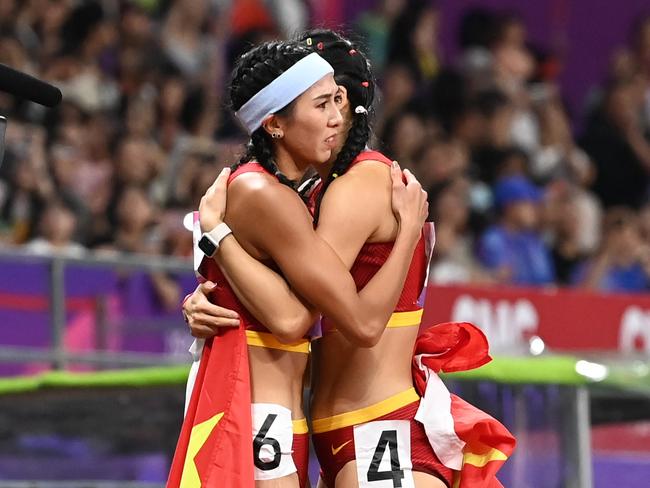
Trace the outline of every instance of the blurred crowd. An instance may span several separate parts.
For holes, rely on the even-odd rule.
[[[364,12],[348,26],[347,33],[357,37],[371,57],[381,91],[376,110],[372,145],[413,170],[429,193],[431,216],[436,225],[437,242],[432,264],[432,279],[439,283],[512,284],[526,286],[571,286],[610,291],[645,291],[650,283],[650,15],[630,27],[629,43],[612,53],[608,71],[593,85],[581,113],[570,116],[558,83],[562,60],[528,40],[525,25],[517,14],[476,8],[465,12],[458,27],[459,57],[444,60],[438,43],[442,19],[434,2],[417,0],[377,0],[375,8]],[[255,42],[291,35],[312,25],[316,2],[297,0],[0,0],[0,62],[58,85],[64,93],[64,102],[53,111],[0,94],[0,114],[9,117],[4,162],[0,169],[0,244],[20,246],[35,253],[62,253],[76,257],[91,252],[190,256],[191,238],[182,222],[224,165],[234,162],[246,138],[230,114],[225,98],[226,84],[234,60]],[[575,130],[577,117],[583,121],[580,132]]]

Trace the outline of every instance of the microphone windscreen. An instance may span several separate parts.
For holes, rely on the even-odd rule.
[[[33,77],[0,63],[0,90],[48,107],[53,107],[59,104],[62,98],[61,91],[56,87]]]

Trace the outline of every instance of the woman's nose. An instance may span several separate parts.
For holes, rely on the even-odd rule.
[[[336,105],[337,104],[330,104],[330,105],[332,109],[332,113],[330,114],[329,125],[333,127],[340,125],[342,123],[343,119],[342,115],[339,109]]]

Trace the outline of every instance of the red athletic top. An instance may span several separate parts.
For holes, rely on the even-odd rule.
[[[199,270],[200,274],[217,285],[210,294],[210,298],[212,302],[222,307],[230,309],[238,313],[247,330],[270,333],[270,331],[253,316],[247,310],[237,297],[219,267],[213,259],[204,258],[201,263]],[[255,162],[249,162],[238,167],[230,176],[228,181],[229,185],[237,176],[244,173],[259,172],[265,172],[269,174],[261,165]],[[273,261],[265,259],[264,264],[273,269],[279,272],[277,267]]]
[[[417,244],[401,295],[394,312],[407,312],[419,310],[423,308],[417,303],[424,286],[428,263],[424,236],[422,236]],[[394,242],[365,243],[361,249],[350,271],[358,290],[360,290],[367,284],[386,261],[394,245]],[[355,158],[351,165],[357,164],[363,161],[372,160],[379,161],[390,166],[393,161],[379,152],[373,151],[364,151]],[[314,211],[316,200],[322,188],[322,181],[315,188],[310,196],[309,203],[310,211]],[[335,327],[323,316],[322,325],[322,335],[332,331]]]

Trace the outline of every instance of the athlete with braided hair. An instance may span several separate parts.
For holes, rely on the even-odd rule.
[[[437,396],[428,398],[434,401],[441,398],[443,411],[437,413],[427,398],[421,402],[422,384],[416,394],[411,362],[422,311],[418,298],[423,289],[428,264],[424,238],[420,238],[400,298],[381,336],[367,344],[358,344],[350,328],[338,325],[323,311],[323,337],[312,343],[313,361],[311,412],[314,444],[321,466],[324,484],[329,487],[373,487],[392,486],[443,487],[462,482],[462,486],[499,486],[494,476],[497,468],[483,469],[493,458],[477,461],[479,485],[465,475],[464,455],[474,451],[463,451],[464,443],[453,430],[455,419],[461,419],[471,436],[479,422],[495,428],[505,452],[487,449],[498,463],[505,460],[515,441],[497,421],[468,405],[461,414],[443,405],[449,394],[441,383],[433,382]],[[322,55],[334,68],[336,81],[343,95],[340,106],[345,121],[340,128],[340,149],[328,164],[315,167],[322,179],[311,192],[309,203],[318,225],[317,231],[334,249],[351,271],[358,289],[366,291],[394,246],[398,227],[390,208],[390,193],[387,189],[389,160],[382,154],[365,149],[370,131],[368,116],[374,98],[374,82],[367,60],[350,41],[329,30],[316,30],[305,34],[300,41]],[[241,265],[242,256],[236,252],[226,252],[218,258],[226,266],[246,268],[248,275],[238,276],[238,292],[254,300],[258,279],[254,268]],[[286,313],[291,293],[279,286],[276,297],[265,310],[278,320]],[[193,333],[199,333],[191,306],[185,306]],[[465,364],[487,360],[486,352],[481,358],[457,359]],[[429,423],[431,413],[443,422],[443,427]],[[193,298],[197,304],[206,299],[198,289]],[[431,432],[444,433],[438,439],[432,438]],[[426,411],[415,421],[423,405]],[[487,442],[488,435],[480,438]]]
[[[210,281],[198,289],[208,291],[213,305],[230,308],[237,313],[248,338],[254,437],[270,436],[277,442],[277,453],[269,442],[254,450],[256,486],[306,486],[307,437],[302,402],[302,385],[309,349],[308,330],[321,310],[356,344],[370,346],[379,338],[399,298],[427,211],[426,195],[410,173],[404,186],[399,169],[382,166],[364,187],[368,193],[381,181],[382,194],[373,198],[376,213],[389,211],[396,242],[385,263],[364,290],[358,292],[354,279],[340,258],[323,238],[315,232],[309,211],[293,187],[309,166],[318,167],[328,163],[337,144],[343,120],[338,108],[340,92],[333,78],[331,66],[305,45],[294,42],[271,42],[251,50],[239,60],[232,77],[230,97],[235,114],[251,135],[247,153],[230,171],[225,170],[202,199],[199,212],[203,236],[198,245],[211,259],[204,258],[199,272]],[[194,306],[191,298],[186,304],[186,313],[193,325],[208,323],[212,307]],[[255,272],[255,287],[247,286],[247,276]],[[228,195],[227,212],[224,207],[226,187]]]
[[[402,273],[407,273],[406,287],[391,308],[392,316],[388,317],[372,340],[364,343],[354,340],[355,329],[331,316],[322,307],[316,306],[323,314],[324,337],[314,343],[314,364],[312,413],[315,431],[314,442],[328,486],[358,486],[357,463],[362,446],[342,439],[337,430],[350,428],[360,421],[353,416],[347,419],[347,412],[364,410],[362,423],[369,422],[377,411],[376,405],[388,401],[395,411],[408,405],[410,418],[402,412],[398,418],[406,419],[399,434],[400,445],[395,447],[404,456],[403,436],[412,429],[416,450],[422,451],[420,444],[427,448],[420,463],[413,462],[413,472],[409,471],[405,486],[418,486],[443,487],[451,484],[451,471],[440,463],[428,444],[423,430],[412,419],[418,398],[413,389],[410,362],[422,310],[416,302],[423,288],[428,262],[425,255],[425,242],[418,228],[418,240],[412,262],[405,263]],[[368,61],[351,42],[331,31],[320,30],[305,34],[299,41],[327,59],[335,70],[335,78],[342,96],[340,108],[345,120],[338,128],[340,149],[330,163],[314,166],[322,179],[309,199],[319,235],[329,243],[352,273],[357,288],[369,293],[370,282],[397,244],[400,226],[391,209],[391,161],[379,153],[365,150],[370,133],[369,118],[375,87]],[[242,300],[259,301],[254,291],[260,289],[259,275],[242,262],[246,257],[225,247],[217,255],[218,263],[230,273],[230,278]],[[285,295],[292,295],[287,288],[278,287],[274,303],[263,307],[277,320],[293,308]],[[185,311],[194,330],[193,312],[189,303]],[[228,212],[237,203],[228,192]]]

